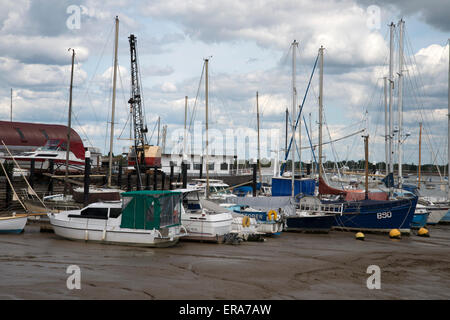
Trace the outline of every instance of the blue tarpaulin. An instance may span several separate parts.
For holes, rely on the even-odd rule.
[[[283,178],[272,178],[272,196],[291,196],[291,182],[292,184],[291,178]],[[301,193],[305,195],[314,195],[315,187],[315,179],[295,179],[294,184],[294,195]]]

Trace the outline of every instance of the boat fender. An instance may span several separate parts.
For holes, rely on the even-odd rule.
[[[429,233],[428,229],[427,229],[423,227],[421,227],[418,231],[418,236],[424,237],[428,237],[430,236]]]
[[[85,241],[88,241],[88,231],[86,228],[85,233]]]
[[[357,232],[355,236],[356,240],[360,240],[364,241],[365,239],[365,235],[361,232]]]
[[[104,229],[102,233],[102,241],[104,241],[106,237],[106,229]]]
[[[242,226],[245,227],[249,227],[250,225],[250,218],[248,216],[244,216],[242,220]]]
[[[393,239],[401,239],[401,232],[397,229],[392,229],[389,233],[390,238]]]
[[[268,220],[272,220],[273,219],[274,221],[277,220],[277,212],[274,210],[270,210],[267,214]]]

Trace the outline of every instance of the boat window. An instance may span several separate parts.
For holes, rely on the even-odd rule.
[[[19,128],[15,128],[19,135],[22,141],[26,141],[24,134],[22,132]]]
[[[108,209],[109,208],[101,208],[91,207],[87,207],[81,211],[81,216],[83,216],[87,218],[90,218],[107,219]]]
[[[152,222],[154,219],[154,201],[151,201],[148,206],[148,208],[146,212],[146,221],[148,221]]]
[[[57,150],[57,148],[59,144],[60,140],[55,139],[51,139],[49,140],[48,140],[42,149],[43,150]]]
[[[194,170],[200,170],[202,165],[203,164],[198,163],[194,163],[193,168],[194,166]]]
[[[160,206],[161,210],[160,217],[160,227],[170,226],[179,222],[180,204],[180,195],[173,195],[159,198]]]
[[[228,170],[228,164],[226,163],[222,163],[220,166],[220,170]]]
[[[210,170],[214,170],[214,167],[215,163],[209,163],[208,166],[209,171]]]
[[[111,218],[115,218],[119,217],[122,211],[121,208],[110,208],[110,210],[109,217]]]

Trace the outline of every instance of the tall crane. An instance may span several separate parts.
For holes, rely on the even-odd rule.
[[[146,134],[148,131],[143,114],[140,80],[138,69],[137,52],[136,46],[137,40],[135,36],[132,33],[129,37],[130,48],[131,66],[130,70],[131,76],[131,96],[128,102],[130,105],[133,121],[134,135],[134,146],[131,148],[128,161],[130,165],[134,165],[138,175],[138,181],[139,185],[142,185],[142,181],[140,181],[140,173],[149,168],[157,168],[161,166],[161,151],[159,146],[152,146],[148,145]]]

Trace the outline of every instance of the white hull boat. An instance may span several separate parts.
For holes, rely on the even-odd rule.
[[[17,216],[13,215],[13,216],[4,217],[0,217],[0,233],[21,233],[23,230],[26,224],[28,216],[27,218],[26,214],[25,216],[21,215],[17,215]]]
[[[80,210],[74,210],[57,213],[49,213],[50,222],[56,234],[66,239],[98,242],[112,244],[133,245],[149,247],[167,247],[176,244],[180,237],[187,235],[186,229],[180,223],[181,194],[177,192],[163,191],[137,191],[122,194],[122,201],[117,201],[93,203]]]
[[[176,191],[183,192],[183,203],[181,217],[182,225],[187,229],[188,235],[182,238],[185,240],[195,240],[204,241],[223,242],[225,235],[231,232],[233,219],[231,213],[225,212],[216,212],[204,209],[201,204],[199,197],[199,190],[193,189],[180,189]]]

